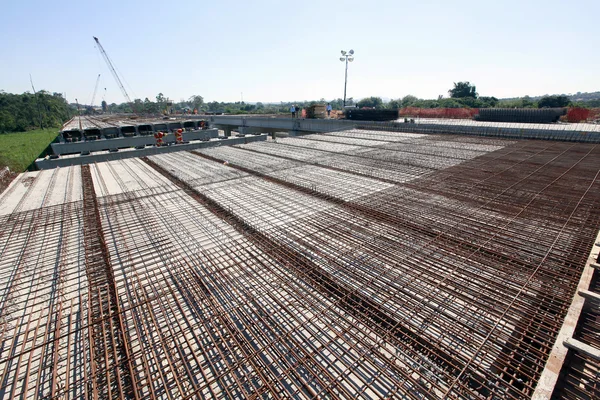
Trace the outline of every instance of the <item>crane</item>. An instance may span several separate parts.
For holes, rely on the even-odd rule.
[[[93,37],[97,45],[99,50],[106,62],[122,93],[126,99],[128,103],[132,103],[132,102],[119,77],[111,61],[106,52],[100,43],[98,37]]]
[[[92,97],[90,104],[90,107],[93,108],[96,95],[98,87],[101,74],[98,74],[97,80],[96,81],[95,86]]]

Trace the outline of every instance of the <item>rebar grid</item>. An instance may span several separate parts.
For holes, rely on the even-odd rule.
[[[234,146],[234,148],[240,148],[258,153],[271,155],[292,160],[301,161],[308,163],[314,158],[324,157],[330,154],[326,152],[318,150],[304,148],[300,148],[283,144],[279,142],[261,142],[259,143],[252,143]]]
[[[55,190],[47,190],[41,201],[33,196],[47,182],[53,184],[67,176],[76,181],[78,167],[33,179],[16,204],[17,192],[1,197],[15,211],[0,219],[0,282],[3,331],[0,350],[0,396],[31,398],[384,398],[528,398],[536,385],[572,297],[600,222],[599,148],[591,145],[524,141],[514,142],[468,138],[463,149],[458,138],[420,142],[423,138],[409,137],[410,143],[391,143],[374,135],[377,141],[388,142],[375,148],[338,147],[325,140],[302,139],[334,146],[332,152],[282,144],[249,145],[197,154],[182,153],[102,163],[82,168],[83,202],[59,203]],[[598,364],[583,358],[569,375],[568,398],[595,394]],[[581,339],[593,343],[597,321],[593,308],[582,324]],[[427,173],[418,174],[408,162],[393,162],[403,151],[427,164]],[[318,165],[325,155],[338,165],[366,166],[359,173]],[[411,179],[392,185],[381,173],[393,167],[392,179],[404,171]],[[443,155],[458,162],[448,168]]]
[[[370,195],[378,191],[390,188],[394,185],[373,179],[354,175],[347,173],[332,170],[317,166],[309,165],[265,174],[269,177],[286,182],[296,186],[300,187],[326,195],[331,196],[344,201],[355,200],[363,196]]]
[[[60,174],[55,170],[48,175],[47,187],[40,186],[40,174],[25,183],[32,191],[39,187],[44,195],[32,202],[40,205],[37,209],[22,211],[31,200],[29,195],[23,195],[17,203],[12,205],[13,213],[0,219],[0,278],[2,285],[0,300],[0,315],[2,327],[0,354],[0,395],[9,398],[49,398],[68,394],[73,397],[82,397],[86,391],[85,387],[73,383],[78,375],[85,375],[90,361],[89,345],[82,330],[88,316],[88,307],[82,294],[87,290],[84,263],[79,255],[83,248],[82,202],[74,202],[52,205],[55,186]],[[62,175],[66,178],[65,191],[61,193],[64,199],[73,198],[71,182],[76,181],[77,169],[66,169]],[[22,189],[18,185],[25,186],[22,180],[12,187],[15,192]],[[7,200],[9,192],[2,199]]]
[[[597,124],[580,124],[516,123],[486,122],[469,120],[420,118],[413,123],[403,123],[399,121],[383,122],[357,121],[356,128],[374,131],[378,130],[392,132],[422,134],[439,134],[463,136],[476,136],[490,138],[496,137],[508,139],[531,140],[542,140],[598,143],[598,130]]]
[[[280,155],[272,157],[279,160],[278,162],[272,161],[271,168],[260,167],[253,169],[259,172],[265,172],[281,170],[290,167],[284,161],[299,161],[298,158],[303,157],[303,163],[326,168],[343,173],[349,173],[359,176],[378,179],[383,182],[395,184],[411,180],[433,171],[433,169],[416,167],[346,154],[320,151],[316,157],[312,157],[314,150],[283,144],[276,144],[277,148],[268,149],[267,151],[276,153],[278,149],[297,154],[289,157]],[[227,162],[247,168],[252,168],[255,163],[254,159],[255,155],[262,155],[263,150],[259,148],[252,148],[246,147],[242,148],[232,147],[224,153],[219,149],[213,149],[212,153],[202,152],[200,153],[223,161],[227,155],[231,159],[231,155],[235,154],[235,160]],[[304,157],[302,153],[308,151],[311,157]],[[303,164],[295,164],[298,166]]]
[[[564,378],[558,382],[552,396],[553,399],[582,399],[589,400],[600,398],[600,360],[586,354],[580,353],[574,350],[570,350],[565,360],[561,374]],[[600,348],[600,305],[598,301],[587,298],[573,336],[576,339],[595,348]],[[594,293],[600,293],[600,275],[595,271],[590,285],[589,290]]]
[[[81,181],[79,170],[61,169],[29,172],[20,174],[5,191],[0,194],[0,216],[19,213],[25,211],[37,210],[43,207],[48,207],[82,200]]]
[[[600,398],[600,362],[592,357],[576,352],[570,352],[565,361],[565,367],[558,384],[552,396],[552,399],[564,399],[591,400]]]
[[[471,138],[461,149],[454,141],[444,141],[437,137],[432,140],[417,138],[407,139],[418,144],[395,143],[380,141],[361,140],[368,146],[355,146],[344,151],[337,148],[335,143],[329,141],[342,138],[333,136],[323,139],[322,135],[309,135],[302,139],[292,138],[280,140],[278,144],[272,144],[264,146],[248,145],[238,146],[242,149],[259,153],[267,153],[291,160],[300,160],[306,163],[323,166],[334,170],[350,172],[357,175],[376,178],[389,183],[403,183],[427,175],[433,171],[450,167],[492,151],[496,151],[513,142],[507,141],[497,141],[498,145],[488,145],[480,143],[482,139]],[[242,166],[252,167],[248,163],[247,158],[240,153],[234,162]],[[209,154],[222,159],[221,149],[217,149]],[[319,150],[315,151],[315,143],[318,144]],[[233,150],[229,149],[228,154]],[[264,172],[264,168],[259,171]]]
[[[128,297],[121,302],[130,310],[139,310],[133,303],[152,298],[144,314],[126,319],[135,322],[128,330],[133,348],[140,347],[140,353],[132,355],[135,360],[147,359],[148,367],[138,367],[138,387],[149,388],[141,395],[170,397],[171,390],[187,396],[197,393],[208,395],[242,397],[264,393],[308,397],[323,395],[353,397],[361,394],[372,397],[394,392],[398,379],[393,372],[398,368],[383,368],[378,358],[388,354],[388,349],[377,349],[377,337],[359,322],[339,321],[345,316],[317,292],[291,275],[286,266],[275,262],[246,241],[228,225],[204,210],[199,221],[189,219],[199,209],[184,192],[172,192],[152,198],[142,195],[134,213],[122,199],[108,199],[106,210],[115,231],[120,233],[118,254],[123,257],[127,249],[135,254],[147,241],[153,250],[147,263],[137,257],[130,270],[124,259],[121,284]],[[178,319],[195,318],[193,331],[184,336],[171,314],[161,315],[157,309],[157,302],[164,302],[164,310],[178,302],[183,309]],[[195,344],[188,353],[168,348],[173,337],[179,337],[181,342],[188,335]],[[206,352],[202,362],[182,363],[181,357],[200,356],[199,352]],[[283,258],[282,249],[272,249],[273,242],[262,240],[261,246]],[[184,388],[199,375],[201,367],[205,379],[194,387]],[[151,243],[162,237],[179,239],[177,243]],[[216,239],[211,247],[204,242],[209,234]],[[304,292],[300,298],[293,294],[299,289]],[[231,242],[224,242],[222,235],[230,236]],[[155,291],[135,296],[137,292],[151,291],[153,286]],[[149,358],[148,349],[158,349]],[[376,384],[371,384],[374,376],[380,376]],[[184,295],[180,300],[165,297]],[[159,337],[167,330],[169,339]],[[147,327],[140,333],[137,324]],[[156,343],[146,347],[141,341]]]
[[[423,318],[434,318],[440,309],[440,299],[447,298],[456,306],[462,296],[464,304],[477,303],[477,298],[485,299],[482,306],[494,309],[493,303],[504,311],[496,322],[484,313],[481,318],[488,321],[488,332],[478,347],[470,358],[459,375],[452,384],[458,392],[478,387],[481,394],[495,392],[503,385],[504,395],[515,398],[529,394],[535,386],[535,376],[540,373],[560,323],[566,308],[586,255],[585,244],[589,244],[598,220],[597,198],[591,195],[597,188],[596,148],[565,145],[530,144],[526,149],[520,148],[506,154],[512,165],[495,162],[489,165],[490,175],[474,184],[472,179],[464,179],[464,173],[473,172],[472,168],[455,167],[452,176],[469,184],[468,193],[480,193],[478,186],[487,193],[477,202],[465,202],[464,195],[460,202],[452,202],[448,195],[459,196],[451,191],[442,197],[435,188],[432,194],[427,186],[446,185],[447,181],[431,177],[413,185],[425,192],[419,197],[407,198],[399,187],[363,199],[363,204],[346,204],[347,209],[359,210],[370,217],[393,225],[406,223],[407,217],[411,217],[409,237],[414,240],[417,233],[424,230],[425,239],[432,238],[437,253],[447,248],[433,264],[439,269],[448,259],[464,253],[463,258],[476,266],[461,267],[454,261],[446,266],[446,273],[458,282],[444,282],[444,286],[458,292],[427,301],[436,313]],[[311,229],[307,216],[298,221],[298,233],[294,236],[295,224],[275,224],[272,231],[265,231],[265,219],[257,209],[257,204],[267,204],[279,213],[278,203],[268,199],[285,199],[285,206],[295,210],[305,199],[298,197],[294,203],[288,195],[275,195],[263,186],[245,189],[245,198],[239,192],[230,197],[227,190],[217,192],[205,191],[212,199],[226,204],[236,201],[233,212],[250,224],[260,220],[255,226],[270,236],[287,243],[302,243],[327,231],[327,224]],[[328,235],[311,248],[297,250],[314,258],[331,244],[332,255],[322,264],[324,269],[343,260],[339,252],[344,242]],[[333,232],[340,233],[340,226],[357,216],[350,214],[345,222],[332,222]],[[506,270],[502,288],[498,288],[492,279]],[[507,176],[514,172],[521,174],[520,180],[504,182]],[[587,227],[587,240],[572,238]],[[478,366],[478,377],[466,372],[473,364]],[[429,198],[435,200],[425,208],[415,208],[413,204],[426,203]],[[318,214],[313,218],[323,225],[326,211]],[[452,312],[452,317],[469,314],[459,309]],[[514,204],[506,209],[504,198],[509,196]],[[295,216],[288,212],[282,219],[293,222]],[[487,274],[487,281],[479,282],[475,277]],[[348,231],[366,241],[366,236],[356,235],[357,228]],[[417,310],[420,315],[427,311],[421,304]],[[356,260],[351,260],[344,268],[357,264]],[[471,297],[464,298],[466,290],[471,290]],[[369,298],[377,298],[377,293],[369,293]],[[360,264],[367,264],[361,253]],[[361,279],[370,270],[361,271]],[[566,254],[581,258],[567,259]],[[433,290],[442,291],[438,283]],[[398,198],[404,198],[399,209]],[[331,213],[339,217],[339,209]],[[394,214],[402,218],[394,222]],[[378,254],[384,246],[376,246]],[[492,375],[479,372],[491,370]],[[489,212],[496,206],[499,212]],[[394,238],[391,243],[398,244],[399,240]],[[419,280],[419,288],[426,286]],[[381,302],[389,305],[389,298]],[[514,315],[506,314],[514,308]],[[486,344],[489,350],[481,352]],[[497,263],[505,264],[499,269]],[[491,271],[485,274],[485,267]]]
[[[345,140],[352,141],[350,138],[331,138],[334,140],[328,141],[323,140],[323,141],[313,139],[317,136],[321,137],[321,135],[308,135],[310,136],[287,138],[281,138],[276,142],[286,145],[292,145],[308,149],[321,150],[330,153],[345,153],[365,147],[368,147],[369,141],[361,141],[358,139],[353,139],[360,141],[357,143],[345,144],[341,141]],[[380,145],[387,144],[387,142],[376,142]],[[373,143],[371,144],[374,146],[377,144]],[[339,139],[339,141],[335,140]]]
[[[151,156],[149,158],[169,171],[174,174],[179,178],[184,180],[193,186],[202,185],[231,180],[247,176],[248,174],[232,168],[222,168],[222,166],[209,161],[204,161],[196,156],[187,152],[179,152],[172,154],[166,154]]]
[[[262,171],[268,171],[281,170],[289,168],[293,168],[302,165],[302,164],[296,161],[284,159],[282,158],[264,154],[256,154],[252,157],[247,157],[244,151],[228,146],[223,147],[200,149],[197,152],[211,156],[215,156],[221,159],[225,162],[236,164],[243,164],[247,167]]]
[[[322,135],[326,137],[332,136],[331,137],[353,138],[385,141],[390,142],[400,142],[411,143],[420,138],[425,138],[431,135],[396,132],[376,131],[372,131],[364,129],[353,129],[336,132],[329,132]]]

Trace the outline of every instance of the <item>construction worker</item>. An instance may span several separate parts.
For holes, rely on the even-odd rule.
[[[156,132],[154,136],[156,140],[156,146],[159,147],[163,144],[163,140],[162,138],[166,135],[162,132]]]
[[[294,105],[293,104],[290,108],[290,111],[293,119],[294,118],[296,117],[296,109]]]
[[[178,129],[175,131],[176,143],[178,144],[182,144],[183,142],[183,129]]]

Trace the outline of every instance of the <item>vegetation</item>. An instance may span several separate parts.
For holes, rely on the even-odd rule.
[[[476,87],[468,82],[459,82],[454,84],[454,88],[450,89],[448,93],[449,93],[451,98],[471,98],[475,99],[478,97],[478,93],[476,91]]]
[[[35,95],[28,92],[21,94],[16,94],[6,93],[0,89],[0,133],[11,132],[22,132],[33,129],[55,128],[59,127],[73,116],[75,110],[68,105],[61,93],[51,93],[44,91],[40,91]]]
[[[193,95],[187,100],[182,100],[174,103],[170,106],[174,113],[191,112],[196,109],[199,112],[210,112],[234,114],[287,114],[292,105],[302,108],[306,108],[312,104],[319,103],[325,104],[330,103],[334,109],[342,109],[343,101],[341,98],[329,101],[323,98],[318,101],[303,101],[272,103],[265,103],[259,102],[252,104],[241,101],[235,102],[222,102],[214,101],[206,103],[201,95]],[[133,112],[134,108],[137,112],[151,114],[161,114],[167,112],[167,102],[163,94],[159,93],[156,97],[156,103],[147,98],[143,101],[139,99],[135,99],[132,108],[131,104],[123,103],[118,105],[114,103],[107,106],[109,112],[116,113],[124,113]],[[353,98],[348,98],[345,104],[350,105],[355,104]]]
[[[511,99],[504,99],[499,101],[498,107],[507,108],[537,108],[537,104],[530,96],[524,96],[526,97]]]
[[[448,91],[450,98],[422,99],[409,95],[385,102],[379,97],[366,97],[357,102],[352,98],[347,98],[346,105],[381,109],[414,107],[427,109],[436,108],[487,108],[494,107],[517,108],[571,107],[588,108],[600,107],[600,92],[584,93],[579,92],[573,95],[552,95],[504,99],[500,100],[495,97],[479,96],[474,85],[467,81],[454,83],[454,87]],[[174,102],[168,99],[162,92],[153,99],[135,99],[133,103],[109,104],[102,102],[102,112],[115,113],[129,113],[133,112],[157,116],[169,112],[180,113],[197,111],[233,114],[287,114],[292,105],[302,109],[316,103],[331,104],[334,110],[342,110],[344,101],[340,98],[329,100],[322,98],[317,101],[302,101],[271,103],[220,102],[216,101],[206,102],[202,95],[194,95],[185,100]],[[60,93],[52,93],[41,91],[34,95],[28,92],[21,94],[9,94],[0,89],[0,133],[13,132],[24,132],[32,129],[49,128],[58,128],[65,122],[78,112],[75,104],[69,105]],[[97,112],[86,106],[82,106],[83,113]]]
[[[35,130],[24,132],[0,134],[0,168],[7,166],[14,172],[21,172],[27,169],[28,166],[34,162],[37,157],[41,155],[48,146],[56,137],[58,132],[56,128],[49,128],[41,130]]]
[[[562,95],[560,96],[545,96],[538,101],[538,108],[557,107],[564,107],[568,106],[571,102],[567,96]]]
[[[383,104],[383,100],[379,97],[369,97],[361,100],[357,103],[358,107],[363,108],[363,107],[376,108],[382,108]]]
[[[445,98],[441,96],[436,99],[420,99],[412,95],[407,95],[402,98],[395,99],[385,102],[379,97],[370,97],[364,98],[357,102],[352,98],[347,99],[346,105],[382,109],[413,107],[420,108],[491,108],[495,107],[516,108],[560,107],[568,106],[589,107],[600,107],[600,98],[594,100],[573,102],[565,95],[533,98],[526,96],[522,98],[504,99],[500,100],[492,96],[479,96],[476,91],[476,87],[468,82],[459,82],[449,91],[452,97]],[[212,112],[232,114],[287,114],[292,105],[302,108],[306,108],[312,104],[319,103],[324,104],[331,103],[333,110],[342,110],[344,101],[340,98],[332,100],[321,99],[317,101],[305,101],[270,103],[257,103],[253,104],[242,102],[221,102],[215,101],[205,102],[203,96],[195,95],[190,97],[187,101],[183,100],[172,105],[173,112],[181,113],[185,110],[203,112]],[[147,98],[143,101],[137,98],[134,102],[135,108],[141,113],[159,114],[165,111],[167,103],[163,95],[159,94],[155,103]],[[133,112],[131,105],[125,103],[118,105],[113,103],[108,108],[109,112]]]

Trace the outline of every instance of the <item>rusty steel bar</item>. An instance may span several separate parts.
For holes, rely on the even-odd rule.
[[[0,217],[0,276],[3,290],[0,365],[0,393],[23,398],[340,398],[491,398],[524,399],[532,395],[561,326],[600,223],[599,149],[595,145],[353,130],[252,144],[115,161],[20,177],[0,201],[26,186],[21,198],[14,197],[12,213]],[[571,351],[557,395],[564,399],[598,396],[597,361]],[[596,307],[587,307],[575,338],[598,347]],[[68,189],[63,198],[72,199],[80,178],[82,191],[81,201],[56,203],[60,186]]]
[[[563,159],[567,153],[572,150],[572,146],[567,146],[561,145],[561,152],[552,152],[548,154],[553,154],[551,158],[546,158],[543,164],[537,164],[535,169],[531,169],[527,170],[527,174],[521,179],[520,183],[517,181],[511,185],[506,187],[500,192],[496,193],[496,198],[493,197],[488,200],[487,203],[483,203],[483,207],[487,204],[494,204],[499,198],[503,197],[508,193],[514,193],[515,188],[523,184],[523,182],[530,181],[533,177],[537,178],[536,174],[540,171],[549,169],[548,166],[557,161],[562,155]],[[568,219],[565,223],[563,219],[564,225],[564,229],[569,224],[569,220],[572,219],[574,220],[576,218],[575,213],[580,211],[580,205],[591,186],[595,184],[592,176],[591,176],[592,180],[587,182],[588,185],[586,190],[583,191],[580,198],[574,201],[578,202],[575,207],[576,208],[571,208],[571,218],[568,214],[564,217]],[[385,208],[387,204],[391,205],[395,203],[389,201],[394,196],[388,196],[389,198],[387,202],[384,202],[375,206],[372,202],[372,198],[369,198],[368,203],[369,203],[363,211],[365,211],[365,214],[368,214],[370,209],[373,216],[377,215],[381,215],[381,217],[378,217],[382,222],[385,221],[386,217],[377,211],[376,213],[373,209],[379,209],[380,206]],[[567,174],[571,173],[571,179],[575,178],[579,174],[572,173],[573,169],[577,167],[579,163],[578,158],[573,159],[574,164],[572,164],[565,169],[561,171],[561,173],[555,176],[554,181],[550,181],[546,186],[547,187],[554,185],[558,182],[560,178],[565,176]],[[523,214],[523,210],[527,210],[528,214],[530,211],[528,206],[537,200],[536,196],[528,197],[528,202],[523,205],[524,208],[520,208],[512,207],[511,208],[515,209],[517,213],[516,216],[508,220],[508,224],[515,224],[516,222],[514,218],[518,218],[519,216]],[[587,147],[587,157],[585,152],[580,156],[579,161],[587,158],[586,163],[586,169],[589,169],[590,164],[594,158],[588,156],[593,151],[595,151],[593,147]],[[531,161],[532,155],[530,150],[526,150],[523,155],[526,155],[526,158],[521,159],[516,162],[519,164],[522,166],[527,165],[527,163]],[[524,374],[523,377],[519,377],[518,382],[514,380],[509,381],[518,386],[520,381],[521,383],[526,375],[530,380],[533,379],[533,375],[529,372],[520,372],[520,374]],[[535,150],[539,156],[545,152],[548,153],[548,149],[552,146],[542,144],[538,146],[539,150]],[[541,219],[542,216],[547,216],[542,209],[539,216],[535,215],[540,212],[533,207],[531,207],[535,213],[529,218],[534,218],[534,222],[538,222],[535,220]],[[563,236],[563,229],[557,229],[555,234],[554,241],[555,243],[559,238],[559,237]],[[528,323],[529,328],[525,328],[526,330],[529,329],[534,331],[539,330],[538,324],[532,324]],[[482,242],[483,244],[488,243],[492,240],[502,239],[497,233],[496,235],[491,237],[487,239],[487,242]],[[557,206],[559,206],[559,202],[553,202],[552,208],[550,210],[561,212],[561,210],[556,210]],[[422,222],[415,223],[414,227],[415,231],[421,230],[419,226],[423,224],[423,220]],[[511,229],[511,235],[519,235],[519,231]],[[331,200],[328,195],[323,194],[319,197],[324,199]],[[506,172],[500,172],[495,178],[502,178]],[[526,345],[524,351],[531,351],[534,349],[528,350],[531,346],[531,345]],[[539,354],[541,360],[543,360],[544,354],[548,355],[545,349],[546,353]],[[214,154],[219,152],[219,150],[213,151],[211,156],[214,160]],[[531,382],[528,386],[527,391],[530,391],[533,384]],[[303,219],[301,223],[305,226],[307,224],[307,220]],[[563,308],[555,311],[559,313],[564,312],[564,305]],[[517,346],[524,346],[524,342],[517,342]],[[230,160],[231,158],[232,151],[230,150],[227,152]],[[527,236],[523,236],[520,240],[527,241]],[[513,241],[515,240],[507,238],[502,238],[503,242],[504,241],[508,240]],[[245,167],[241,167],[246,172],[252,173]],[[391,224],[391,222],[393,221],[389,219],[390,215],[389,211],[387,212],[388,217],[387,217]],[[519,320],[515,320],[516,325],[514,326],[519,326]],[[543,262],[546,256],[541,255],[541,259]],[[416,185],[409,183],[408,182],[407,186],[416,186]],[[253,218],[247,215],[246,214],[246,218],[250,220]],[[506,258],[506,255],[499,254],[496,256],[500,256]],[[319,217],[321,220],[324,216],[320,213]],[[537,370],[539,373],[540,367],[538,363]],[[589,203],[586,201],[587,204],[584,206],[589,207]],[[458,244],[459,242],[454,239],[452,240]],[[441,239],[437,234],[436,237],[437,239]],[[549,243],[550,248],[552,248],[552,243]],[[486,183],[487,186],[486,180],[485,180],[480,183]],[[305,190],[301,190],[299,191],[304,191],[305,193],[309,193]],[[545,331],[542,331],[541,334],[545,334]],[[540,345],[542,343],[537,343],[536,346]],[[514,393],[510,396],[515,396],[516,394]],[[257,176],[256,171],[253,171],[256,173],[253,175]],[[293,186],[288,185],[287,184],[288,188]],[[229,201],[224,198],[223,201]],[[519,292],[516,292],[517,298]],[[556,332],[556,326],[553,331]],[[323,246],[322,242],[319,246]],[[520,262],[521,265],[524,262],[520,261]],[[392,215],[395,213],[393,211],[391,214]],[[437,224],[441,221],[436,221]],[[452,239],[451,238],[447,238],[446,240]],[[487,250],[488,255],[490,250]],[[517,368],[519,369],[522,367],[520,366]],[[244,202],[248,202],[245,199]],[[244,212],[248,212],[245,209]],[[499,222],[495,222],[496,225]],[[541,232],[537,233],[541,235]],[[521,286],[517,286],[518,289]],[[545,342],[545,343],[547,347],[547,342]],[[543,186],[541,189],[544,190]],[[533,145],[529,147],[534,147]],[[438,204],[434,206],[439,206]],[[576,221],[579,223],[581,221]],[[547,321],[543,323],[548,323]],[[485,386],[484,384],[480,386]],[[290,206],[288,203],[288,207]],[[473,249],[477,249],[476,247]],[[507,373],[505,370],[505,374]],[[251,190],[250,188],[247,189]],[[367,203],[367,201],[364,202]],[[555,300],[552,301],[555,302]]]

